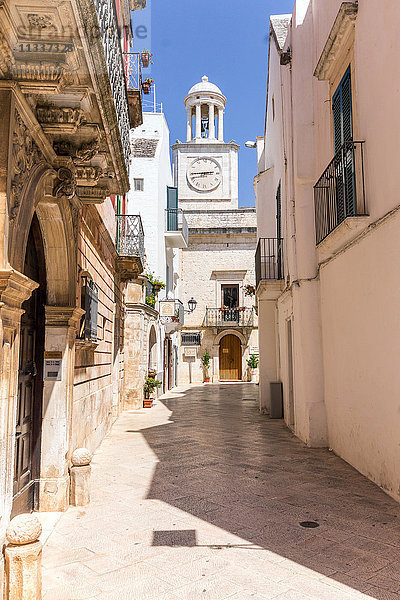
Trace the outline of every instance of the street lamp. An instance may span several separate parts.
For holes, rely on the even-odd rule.
[[[257,147],[257,143],[254,141],[250,141],[250,140],[246,142],[245,145],[248,148],[255,148]]]
[[[188,306],[189,310],[190,313],[194,311],[197,305],[197,301],[192,297],[188,302]]]

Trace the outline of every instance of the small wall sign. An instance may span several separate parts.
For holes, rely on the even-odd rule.
[[[48,351],[44,353],[44,381],[62,381],[62,352],[54,351]]]
[[[195,347],[184,347],[184,355],[187,359],[188,357],[192,358],[196,358],[197,354],[197,348]]]

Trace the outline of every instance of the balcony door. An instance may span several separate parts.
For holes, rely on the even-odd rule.
[[[234,380],[241,380],[242,376],[242,359],[241,344],[239,338],[234,335],[230,334],[223,337],[220,342],[219,355],[219,377],[221,381]]]
[[[352,95],[351,74],[349,66],[332,99],[333,126],[335,161],[336,203],[336,214],[337,224],[341,223],[346,217],[356,215],[355,170],[354,165],[353,134]]]
[[[237,322],[239,313],[238,314],[239,298],[239,285],[238,284],[234,285],[221,285],[221,296],[223,312],[223,320],[227,322]]]

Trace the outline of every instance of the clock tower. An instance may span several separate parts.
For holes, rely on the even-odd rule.
[[[239,146],[233,141],[224,143],[223,120],[226,99],[220,89],[209,81],[207,76],[203,76],[201,81],[191,88],[184,100],[187,118],[187,134],[185,143],[178,141],[172,147],[175,185],[178,189],[178,194],[180,206],[183,210],[226,210],[238,208],[238,154]]]

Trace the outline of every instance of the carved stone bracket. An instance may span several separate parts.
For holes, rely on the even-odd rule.
[[[42,126],[43,131],[47,134],[58,134],[62,133],[67,134],[74,134],[80,126],[86,122],[86,118],[84,112],[78,108],[60,107],[38,106],[36,110],[37,119]]]
[[[71,170],[65,167],[61,167],[57,172],[57,177],[54,183],[53,192],[53,196],[59,198],[64,196],[69,199],[73,198],[76,193],[76,182],[74,174]]]
[[[0,76],[6,78],[15,67],[15,60],[10,47],[3,34],[0,31]]]
[[[98,137],[88,142],[86,142],[77,147],[70,142],[65,140],[56,142],[53,143],[53,147],[56,153],[60,156],[71,156],[75,164],[82,162],[87,162],[96,156],[99,150],[100,144],[99,138]]]
[[[105,199],[110,193],[108,188],[97,186],[96,185],[91,187],[89,186],[78,186],[76,192],[82,204],[98,204],[103,203]]]
[[[20,115],[16,109],[15,114],[15,122],[13,135],[11,179],[10,192],[10,211],[9,215],[10,221],[14,220],[18,213],[22,192],[29,178],[30,173],[35,165],[44,159],[42,153],[30,134]]]
[[[43,60],[35,60],[30,58],[25,60],[17,59],[11,70],[11,74],[14,79],[19,81],[22,90],[26,93],[37,93],[41,91],[56,92],[58,89],[58,85],[62,76],[69,68],[67,63],[59,61]]]
[[[95,186],[100,178],[103,174],[103,170],[99,167],[95,166],[76,166],[76,177],[78,186]]]

